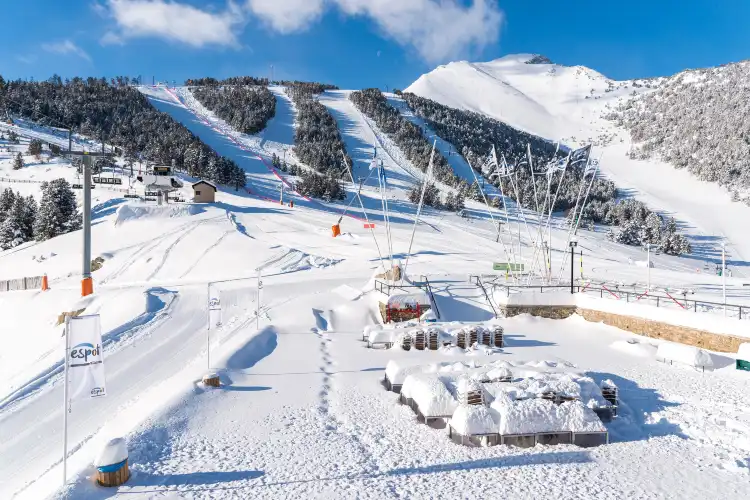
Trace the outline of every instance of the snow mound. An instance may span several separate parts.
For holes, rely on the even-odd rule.
[[[325,257],[312,255],[293,248],[287,248],[283,251],[258,267],[265,270],[270,268],[277,269],[281,272],[291,272],[330,267],[335,265],[342,261],[342,259],[336,259]]]
[[[621,352],[631,355],[646,358],[650,358],[654,356],[656,352],[656,347],[646,342],[640,342],[635,340],[631,341],[618,340],[612,343],[610,347]]]
[[[741,360],[748,361],[750,361],[750,343],[741,343],[738,349],[737,358]]]
[[[497,425],[491,414],[490,409],[482,405],[461,405],[456,408],[450,421],[450,425],[459,433],[465,435],[491,434],[497,432]]]
[[[195,215],[204,211],[200,206],[192,204],[168,205],[154,205],[123,204],[117,210],[114,224],[117,225],[136,220],[145,219],[157,219],[183,217]]]
[[[664,342],[659,345],[656,353],[656,357],[665,361],[676,362],[694,367],[713,367],[713,361],[709,353],[697,347],[668,342]]]
[[[448,416],[452,414],[456,408],[457,402],[453,397],[446,387],[441,378],[427,373],[411,374],[405,380],[401,392],[405,397],[413,399],[418,406],[422,414],[427,417],[440,416]]]
[[[109,440],[98,454],[94,463],[95,466],[100,467],[117,464],[127,459],[128,458],[128,454],[126,442],[124,438],[119,437]]]

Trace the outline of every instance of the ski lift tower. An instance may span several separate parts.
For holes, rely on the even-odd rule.
[[[99,152],[73,151],[70,150],[61,152],[62,155],[82,157],[83,163],[83,251],[81,296],[87,296],[93,294],[93,281],[91,275],[91,190],[92,186],[91,175],[92,165],[94,157],[116,157],[115,153]]]

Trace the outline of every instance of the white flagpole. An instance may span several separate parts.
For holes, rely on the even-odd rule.
[[[482,195],[484,201],[487,208],[487,212],[491,219],[492,223],[497,229],[498,238],[503,248],[504,254],[510,265],[511,258],[503,241],[499,229],[496,224],[494,217],[487,201],[487,199],[483,189],[479,186],[478,179],[474,170],[470,164],[467,159],[467,163],[469,163],[470,169]],[[513,273],[512,269],[510,273]]]
[[[256,329],[260,330],[259,329],[259,322],[261,306],[261,298],[262,282],[261,269],[257,269],[257,293],[258,293],[257,297],[256,320]]]
[[[389,253],[389,257],[391,270],[393,269],[393,262],[392,251],[390,241],[389,231],[389,227],[387,215],[387,209],[385,203],[383,184],[381,176],[380,166],[378,166],[376,161],[376,169],[378,169],[377,175],[378,179],[379,188],[381,199],[381,208],[383,216],[386,241]],[[386,274],[387,277],[387,271]]]
[[[390,259],[391,265],[391,270],[394,266],[393,247],[392,236],[390,222],[389,209],[387,195],[387,181],[382,161],[381,159],[380,166],[380,170],[383,174],[383,196],[385,207],[385,217],[387,230],[389,250]]]
[[[589,195],[592,186],[598,172],[599,164],[600,166],[601,154],[594,170],[592,173],[592,177],[585,195],[583,202],[581,206],[580,214],[575,222],[575,225],[570,232],[569,230],[568,237],[566,242],[566,246],[568,245],[571,237],[576,234],[582,216],[584,211],[586,202]],[[565,258],[563,261],[558,278],[558,280],[560,279],[565,265]],[[586,170],[584,168],[584,177],[583,181],[585,182],[585,174]],[[587,163],[588,166],[588,160]]]
[[[211,316],[212,304],[212,300],[210,290],[210,281],[207,285],[207,298],[208,314],[207,337],[207,369],[210,370],[210,337],[211,323],[212,319]]]
[[[360,189],[357,189],[356,196],[362,209],[362,211],[375,243],[381,265],[383,269],[384,273],[388,272],[387,271],[383,262],[382,254],[373,228],[369,220],[368,216],[361,199],[360,192],[361,186],[360,184]],[[355,185],[352,169],[347,160],[342,149],[342,156],[344,156],[344,163],[346,167],[353,185]]]
[[[68,435],[67,431],[68,427],[69,398],[68,389],[68,374],[69,354],[70,350],[69,343],[69,328],[70,316],[66,316],[65,321],[65,329],[64,327],[65,337],[64,372],[64,379],[63,383],[64,387],[64,403],[63,412],[64,416],[63,421],[64,428],[63,437],[63,487],[66,483],[67,479],[67,445]]]
[[[404,268],[401,274],[401,282],[403,282],[406,272],[411,254],[412,246],[415,235],[418,222],[420,217],[427,185],[428,182],[431,176],[434,155],[436,147],[436,140],[435,138],[433,145],[425,176],[423,183],[422,190],[411,237]]]

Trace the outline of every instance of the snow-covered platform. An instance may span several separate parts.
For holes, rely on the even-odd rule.
[[[567,362],[535,361],[520,363],[497,361],[485,364],[454,362],[408,365],[392,360],[386,366],[384,381],[385,387],[396,392],[400,389],[399,401],[413,409],[421,422],[438,428],[448,426],[450,438],[456,443],[473,446],[487,446],[505,444],[523,447],[531,447],[537,444],[572,444],[585,447],[609,443],[608,431],[601,421],[609,421],[616,414],[617,392],[614,383],[605,380],[599,387],[592,378],[577,372]]]

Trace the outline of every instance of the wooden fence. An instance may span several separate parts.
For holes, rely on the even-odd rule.
[[[34,277],[27,277],[8,280],[0,280],[0,292],[5,291],[10,291],[29,290],[34,289],[41,290],[43,276],[36,276]]]

